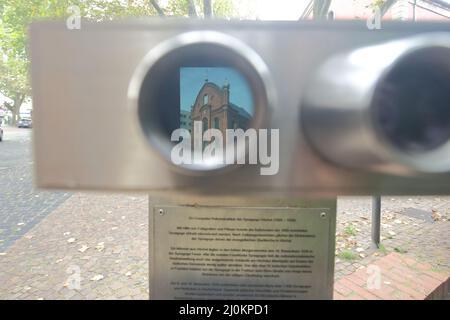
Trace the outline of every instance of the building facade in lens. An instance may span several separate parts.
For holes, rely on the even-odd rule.
[[[204,131],[211,128],[219,129],[225,137],[225,129],[235,129],[239,128],[245,130],[249,128],[249,124],[252,116],[244,109],[230,102],[230,85],[227,83],[220,87],[216,84],[211,82],[205,82],[205,83],[200,90],[193,105],[191,115],[192,126],[194,125],[194,121],[201,121],[203,130]],[[191,132],[193,132],[193,127],[191,127]]]

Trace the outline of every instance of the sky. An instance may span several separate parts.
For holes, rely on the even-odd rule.
[[[233,0],[234,5],[237,7],[239,12],[248,12],[251,18],[256,18],[262,20],[298,20],[306,6],[311,1],[307,0],[237,0]]]
[[[236,9],[239,12],[244,16],[253,19],[257,18],[263,20],[297,20],[306,6],[311,0],[232,0],[233,5]],[[168,4],[169,0],[159,0],[160,6],[164,7]]]
[[[196,98],[199,91],[204,84],[206,76],[208,77],[208,81],[216,84],[221,88],[227,80],[230,85],[230,101],[236,105],[246,110],[249,114],[253,114],[253,105],[251,93],[251,90],[245,78],[233,68],[220,68],[214,67],[210,68],[200,67],[185,67],[180,69],[180,102],[181,110],[190,111],[190,107],[194,104]]]
[[[231,0],[236,11],[240,13],[241,16],[248,19],[271,20],[298,20],[310,2],[310,0]],[[366,7],[374,0],[333,0],[330,9],[334,11],[336,19],[361,19],[372,15],[372,10]],[[168,0],[159,0],[160,5],[164,7],[168,4]],[[426,20],[438,17],[434,14],[433,17],[428,16],[423,18]],[[450,0],[441,0],[449,4],[450,4]],[[405,3],[412,3],[412,1],[405,1]],[[440,10],[442,14],[443,9]]]

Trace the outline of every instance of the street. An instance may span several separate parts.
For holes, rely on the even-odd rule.
[[[4,138],[0,145],[0,252],[4,251],[15,241],[21,237],[71,195],[65,192],[47,192],[39,191],[33,188],[33,167],[31,140],[32,130],[8,127],[4,127]]]

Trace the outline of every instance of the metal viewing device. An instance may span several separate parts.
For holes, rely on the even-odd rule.
[[[173,190],[210,194],[261,194],[320,195],[385,193],[390,194],[442,194],[450,192],[450,89],[450,28],[447,24],[403,23],[384,23],[382,30],[369,31],[362,22],[335,22],[329,23],[287,22],[153,21],[98,23],[85,22],[80,30],[68,30],[62,22],[38,22],[31,26],[32,77],[35,127],[34,136],[37,186],[58,188],[162,191]],[[216,119],[212,110],[208,111],[207,126],[265,129],[279,129],[279,171],[273,175],[261,175],[258,166],[245,164],[229,164],[206,161],[200,163],[175,165],[171,160],[171,132],[180,126],[182,117],[200,111],[199,101],[183,87],[183,78],[203,72],[217,78],[220,74],[216,69],[229,70],[216,86],[220,88],[228,81],[228,106],[228,111]],[[242,143],[236,146],[237,157],[247,157],[248,148]],[[189,119],[186,127],[191,130],[195,119]],[[244,107],[234,102],[240,96]]]
[[[68,30],[63,22],[37,22],[30,27],[31,43],[34,131],[35,179],[37,187],[124,191],[144,191],[149,193],[150,273],[150,291],[153,299],[332,299],[337,195],[410,194],[450,194],[450,24],[383,22],[383,30],[368,30],[365,22],[253,22],[173,20],[135,21],[103,23],[82,22],[81,30]],[[181,156],[205,154],[212,143],[225,144],[226,154],[232,149],[232,162],[227,162],[215,153],[191,163],[173,159],[182,139]],[[231,129],[257,133],[221,140]],[[195,140],[211,129],[215,138]],[[258,138],[257,158],[249,140]],[[261,174],[273,162],[277,162],[273,173]]]

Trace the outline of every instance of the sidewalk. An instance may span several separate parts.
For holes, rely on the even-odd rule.
[[[0,254],[0,299],[148,299],[148,229],[147,196],[88,194],[75,194],[14,244],[4,254]],[[78,269],[81,277],[80,290],[69,289],[72,280],[76,279]]]

